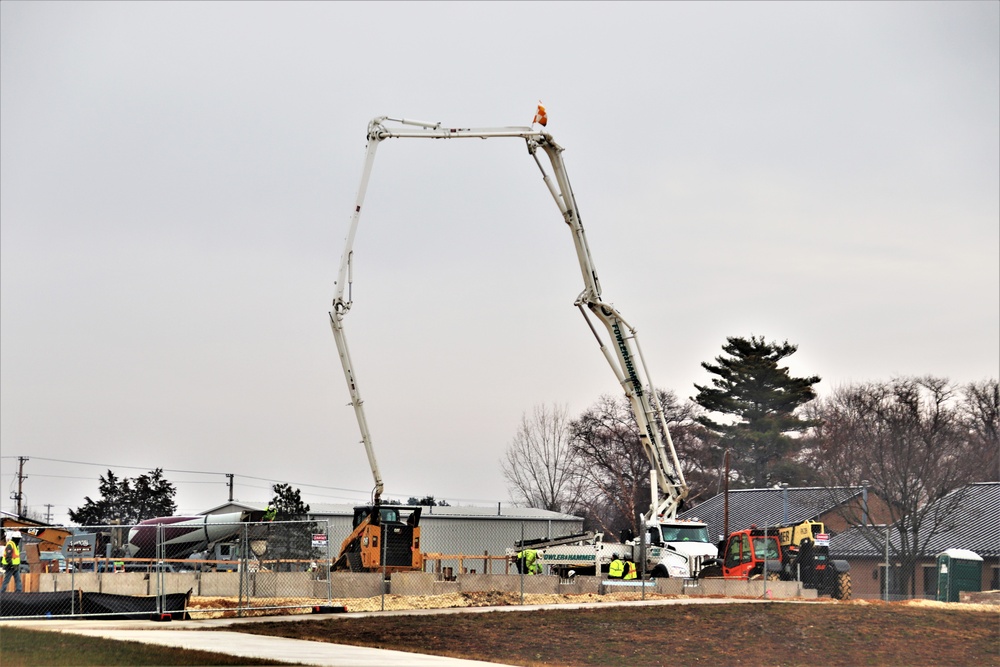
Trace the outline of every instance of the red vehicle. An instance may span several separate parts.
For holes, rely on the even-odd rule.
[[[730,534],[722,558],[722,577],[732,579],[749,579],[762,578],[766,570],[768,578],[779,579],[781,570],[781,549],[777,534],[773,533],[766,535],[754,527]]]
[[[721,552],[719,561],[702,569],[700,576],[742,580],[766,578],[774,580],[800,580],[806,588],[816,589],[820,595],[829,595],[837,599],[851,599],[850,565],[845,561],[829,559],[829,535],[823,532],[823,523],[808,521],[796,525],[776,526],[765,530],[754,526],[730,534]]]

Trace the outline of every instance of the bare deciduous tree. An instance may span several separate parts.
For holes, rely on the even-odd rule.
[[[570,425],[571,441],[577,464],[577,470],[585,490],[584,503],[588,511],[588,517],[607,533],[618,536],[625,528],[638,535],[638,516],[648,503],[649,493],[649,462],[640,444],[637,427],[628,402],[623,398],[615,398],[605,395]]]
[[[813,433],[812,447],[816,467],[829,488],[866,485],[886,503],[895,538],[891,542],[895,558],[904,565],[903,574],[911,592],[915,592],[915,561],[924,554],[927,544],[937,535],[954,527],[954,511],[963,500],[962,488],[981,477],[982,458],[996,455],[995,426],[992,446],[989,442],[989,418],[985,419],[984,437],[970,437],[969,414],[983,415],[983,408],[973,408],[947,380],[931,377],[905,377],[886,382],[863,383],[838,389],[834,394],[811,407],[811,416],[821,421]],[[861,506],[842,506],[849,524],[862,526]],[[861,526],[872,546],[882,547],[884,530]]]
[[[1000,481],[1000,384],[996,378],[979,382],[970,383],[964,387],[963,418],[969,435],[970,455],[979,462],[975,467],[978,473],[975,481]]]
[[[629,403],[623,396],[617,398],[606,395],[570,424],[571,442],[576,459],[576,466],[584,492],[582,497],[589,519],[606,532],[616,535],[627,529],[638,535],[643,531],[639,516],[648,509],[650,502],[650,462],[640,443],[638,428]],[[657,391],[677,452],[693,453],[706,445],[706,439],[698,437],[698,428],[692,419],[693,405],[680,403],[672,392]],[[680,456],[684,474],[689,473],[688,457]]]
[[[530,507],[566,513],[576,510],[579,499],[579,478],[574,474],[573,455],[568,440],[568,420],[566,407],[552,406],[536,406],[530,416],[524,414],[520,425],[501,462],[501,467],[515,500]]]

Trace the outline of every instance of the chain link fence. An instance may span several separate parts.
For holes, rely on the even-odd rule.
[[[901,523],[893,518],[887,506],[863,487],[739,489],[715,496],[682,514],[684,518],[706,522],[712,540],[743,530],[798,526],[814,520],[820,523],[828,542],[828,559],[849,565],[850,597],[891,602],[909,599],[946,599],[941,586],[948,586],[947,571],[942,573],[938,559],[941,552],[954,547],[968,547],[969,534],[977,534],[973,541],[981,547],[985,542],[977,529],[990,514],[974,519],[975,526],[959,524],[973,516],[958,512],[951,518],[941,516],[925,521],[919,530],[900,531]],[[974,586],[977,590],[997,590],[1000,586],[1000,567],[994,546],[990,545],[982,555],[981,578]],[[806,579],[811,586],[810,574],[796,572],[790,577],[784,572],[783,578]],[[724,539],[718,547],[722,558],[726,557]]]
[[[852,580],[855,597],[891,602],[910,599],[924,599],[948,601],[957,601],[956,595],[948,591],[954,587],[953,574],[941,553],[916,553],[918,549],[914,543],[901,545],[901,535],[890,526],[867,526],[863,528],[853,528],[833,540],[836,545],[839,540],[840,550],[852,565]],[[985,562],[974,554],[971,563],[976,572],[973,581],[962,581],[963,590],[1000,590],[1000,568],[995,558],[990,562]]]
[[[661,554],[640,538],[630,545],[606,544],[585,533],[554,548],[545,545],[560,538],[535,522],[510,523],[464,532],[457,523],[451,541],[424,532],[423,543],[454,548],[420,553],[418,568],[363,567],[360,559],[338,558],[346,533],[343,523],[325,520],[246,523],[201,517],[175,523],[129,526],[69,527],[61,549],[54,550],[24,530],[21,546],[20,593],[12,576],[0,595],[0,615],[4,618],[74,617],[158,619],[237,617],[272,614],[467,606],[555,603],[561,595],[580,601],[638,600],[667,595],[715,595],[782,598],[815,596],[799,581],[778,581],[766,576],[751,581],[675,576],[654,567]],[[855,597],[891,599],[936,596],[938,571],[932,556],[920,562],[902,563],[884,552],[874,557],[867,552],[851,559]],[[615,555],[624,563],[620,575],[612,565]],[[383,552],[383,564],[391,559]]]

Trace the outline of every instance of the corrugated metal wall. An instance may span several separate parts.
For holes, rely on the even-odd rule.
[[[452,555],[482,556],[485,551],[492,556],[501,556],[523,538],[530,539],[560,536],[582,532],[582,518],[541,510],[517,508],[506,508],[503,515],[498,508],[496,515],[486,508],[449,506],[445,507],[425,507],[420,519],[422,551]],[[309,518],[322,522],[328,521],[330,548],[334,555],[338,553],[342,542],[352,531],[353,510],[350,505],[314,506]],[[264,503],[236,503],[214,507],[209,513],[236,511],[248,508],[263,509]]]
[[[449,554],[482,555],[485,551],[492,555],[503,555],[508,548],[513,548],[522,536],[522,526],[525,539],[562,536],[582,531],[582,519],[531,519],[515,517],[445,517],[423,515],[421,519],[422,551]]]

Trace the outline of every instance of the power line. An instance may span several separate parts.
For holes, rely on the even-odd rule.
[[[41,460],[46,461],[79,465],[83,465],[103,467],[111,469],[119,468],[151,471],[157,469],[167,472],[191,474],[225,475],[226,473],[210,471],[184,470],[160,468],[157,466],[152,467],[140,466],[130,466],[126,465],[86,462],[51,458],[41,457],[31,457],[37,460]],[[5,458],[14,458],[12,457],[2,457]]]
[[[238,474],[213,471],[171,469],[145,466],[135,466],[78,461],[54,458],[31,456],[32,460],[44,461],[76,465],[95,466],[110,469],[129,469],[149,471],[159,469],[165,472],[187,474],[210,475],[218,475],[226,477],[233,475],[238,478],[274,483],[287,484],[301,489],[304,487],[352,494],[365,499],[371,495],[371,490],[353,489],[316,484]],[[462,498],[451,496],[443,496],[442,499],[472,503],[495,504],[497,499],[484,499]],[[397,492],[397,495],[411,497],[422,497],[428,494],[418,494],[407,492]],[[201,481],[172,482],[174,483],[197,484],[213,484],[219,482]],[[25,458],[14,456],[0,456],[3,459]],[[93,479],[86,477],[75,477],[65,476],[69,479]],[[39,477],[60,477],[55,475],[32,475]],[[251,485],[241,484],[241,486],[250,486],[254,488],[270,488],[268,487],[255,487]],[[338,495],[324,497],[339,498],[345,498]],[[323,496],[314,492],[311,495]]]

